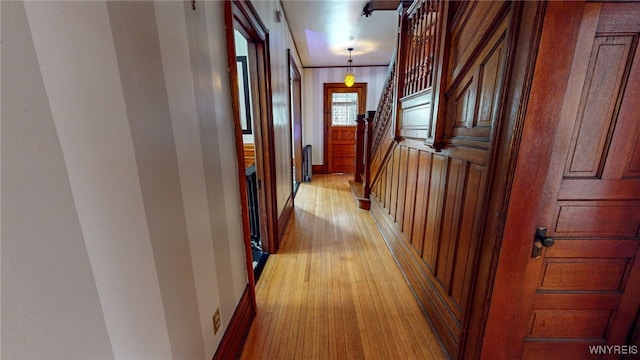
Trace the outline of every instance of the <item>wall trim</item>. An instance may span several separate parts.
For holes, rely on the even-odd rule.
[[[278,230],[279,242],[282,240],[288,224],[290,219],[292,216],[294,208],[294,193],[291,193],[288,198],[283,210],[278,220]]]
[[[233,359],[239,358],[242,352],[244,344],[256,314],[251,299],[249,283],[247,285],[220,343],[212,360]]]
[[[312,174],[324,174],[326,173],[324,165],[312,165]]]

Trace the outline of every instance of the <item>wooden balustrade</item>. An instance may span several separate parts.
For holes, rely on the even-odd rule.
[[[403,70],[402,77],[402,91],[401,96],[407,96],[429,88],[433,85],[433,77],[434,61],[436,53],[436,38],[442,16],[438,16],[442,11],[442,1],[438,0],[423,0],[415,2],[408,10],[403,21],[402,42],[404,46],[401,58],[402,61],[401,66]]]
[[[376,112],[371,111],[365,119],[359,118],[356,143],[356,173],[353,181],[363,184],[363,190],[368,197],[369,188],[376,180],[378,169],[395,140],[401,140],[401,136],[408,134],[425,134],[423,140],[433,142],[427,130],[432,119],[431,108],[433,94],[435,61],[439,45],[436,39],[440,38],[444,7],[443,0],[416,0],[409,6],[404,2],[400,11],[400,25],[399,44],[392,57],[381,97]],[[411,124],[412,128],[408,130],[403,129],[400,120],[401,100],[418,93],[422,93],[420,115],[420,124]],[[422,106],[422,98],[428,103],[428,107]],[[390,129],[392,122],[395,129]]]
[[[395,55],[390,65],[384,89],[373,119],[369,120],[373,122],[372,136],[370,137],[372,145],[371,148],[372,153],[376,152],[381,142],[385,131],[391,122],[393,116],[395,105],[394,97],[395,67]]]
[[[361,198],[360,200],[369,199],[370,187],[372,183],[371,172],[371,167],[373,155],[378,149],[383,139],[385,132],[389,129],[394,112],[395,64],[395,52],[387,74],[385,86],[381,96],[377,111],[368,111],[367,116],[360,114],[357,119],[355,154],[355,165],[354,183],[362,183],[362,193],[356,196]],[[368,209],[368,205],[363,205],[360,207]]]

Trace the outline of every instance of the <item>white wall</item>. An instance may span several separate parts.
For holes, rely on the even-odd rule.
[[[287,50],[291,48],[296,64],[300,65],[299,57],[296,52],[294,43],[285,18],[283,15],[279,23],[276,16],[276,10],[281,10],[280,1],[251,1],[257,12],[269,32],[269,51],[271,70],[271,81],[273,116],[273,126],[275,142],[276,192],[278,214],[281,214],[287,201],[293,190],[292,185],[291,124],[289,86],[288,55]],[[303,107],[305,101],[303,98]]]
[[[195,12],[188,1],[129,2],[1,2],[1,88],[2,94],[0,186],[2,190],[0,234],[2,285],[0,335],[2,345],[0,357],[4,359],[170,358],[211,359],[247,284],[238,190],[237,167],[226,58],[223,2],[198,2]],[[222,310],[222,329],[214,336],[211,318],[217,306]]]
[[[314,100],[303,103],[303,144],[312,144],[312,164],[316,165],[320,165],[324,164],[324,136],[323,99],[324,83],[342,83],[346,72],[346,68],[305,68],[303,72],[303,98]],[[367,93],[366,110],[376,110],[386,78],[388,67],[384,66],[377,66],[373,67],[355,67],[353,70],[357,82],[362,82],[367,83]]]

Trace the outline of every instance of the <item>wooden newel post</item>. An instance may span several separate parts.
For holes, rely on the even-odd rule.
[[[371,168],[372,151],[373,135],[373,122],[376,112],[377,111],[368,111],[366,121],[365,141],[364,154],[364,174],[363,193],[363,197],[369,199],[370,197]]]
[[[359,114],[356,119],[357,125],[356,133],[355,156],[355,168],[354,181],[358,183],[362,182],[362,175],[364,171],[364,153],[365,145],[364,141],[365,125],[365,114]]]

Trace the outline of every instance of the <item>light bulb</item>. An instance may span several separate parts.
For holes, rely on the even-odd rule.
[[[345,75],[344,82],[347,87],[351,87],[353,86],[355,82],[355,78],[354,74],[350,73],[348,73]]]

